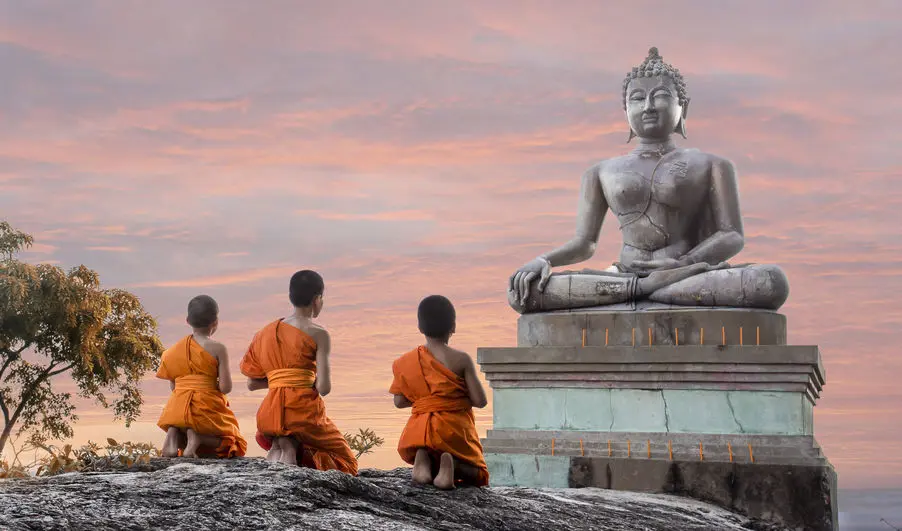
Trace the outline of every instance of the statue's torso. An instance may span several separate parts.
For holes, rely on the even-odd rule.
[[[617,216],[622,232],[624,247],[621,257],[622,262],[668,257],[677,258],[698,244],[700,226],[708,209],[708,193],[710,186],[712,156],[694,149],[677,149],[659,158],[655,156],[640,156],[634,153],[605,161],[599,165],[599,176],[603,192],[609,208]]]

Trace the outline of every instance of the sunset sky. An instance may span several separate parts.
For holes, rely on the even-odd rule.
[[[21,259],[70,267],[82,263],[98,271],[105,286],[132,290],[156,318],[167,346],[186,334],[185,308],[190,297],[206,292],[221,304],[220,340],[230,349],[233,373],[255,330],[288,312],[287,279],[299,268],[316,268],[326,278],[326,307],[321,319],[333,337],[333,393],[326,399],[329,416],[345,431],[370,426],[387,439],[384,448],[362,460],[362,466],[390,467],[402,464],[394,449],[407,412],[394,409],[388,393],[393,359],[417,345],[416,304],[424,295],[441,292],[457,304],[459,321],[453,344],[475,355],[477,346],[515,346],[517,314],[506,305],[505,283],[516,267],[572,237],[580,176],[593,162],[629,151],[620,91],[622,77],[654,47],[685,75],[690,98],[687,144],[728,158],[737,166],[747,243],[738,260],[780,264],[791,280],[791,296],[781,310],[788,318],[790,343],[820,346],[828,381],[816,411],[816,435],[845,487],[902,487],[902,361],[899,346],[902,317],[902,97],[897,33],[902,32],[902,5],[897,1],[825,1],[442,1],[58,1],[0,0],[0,218],[35,236],[36,243]],[[79,402],[76,442],[107,437],[163,442],[156,423],[169,387],[148,373],[143,420],[127,430],[91,402]],[[240,379],[230,399],[255,456],[254,414],[263,394],[247,392]],[[592,267],[605,268],[618,256],[619,232],[609,216]],[[491,405],[477,414],[481,433],[491,425]]]

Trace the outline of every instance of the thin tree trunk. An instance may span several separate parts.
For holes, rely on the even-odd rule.
[[[2,434],[0,434],[0,451],[1,453],[5,445],[8,440],[14,426],[28,401],[39,385],[51,375],[53,369],[58,365],[51,363],[35,380],[31,382],[28,388],[21,394],[19,402],[12,415],[7,422]]]
[[[12,423],[7,423],[4,427],[3,431],[0,435],[0,455],[1,455],[10,436],[12,429]]]

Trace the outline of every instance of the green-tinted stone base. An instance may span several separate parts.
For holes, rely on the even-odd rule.
[[[803,393],[790,392],[665,389],[661,390],[577,388],[503,388],[494,390],[493,407],[493,429],[556,430],[581,430],[585,431],[787,435],[813,435],[813,406]]]

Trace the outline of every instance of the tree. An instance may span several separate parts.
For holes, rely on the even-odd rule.
[[[28,264],[15,259],[15,254],[33,244],[32,236],[13,229],[7,222],[0,222],[0,411],[4,426],[0,434],[0,453],[17,425],[19,434],[29,432],[39,437],[57,439],[73,436],[72,424],[76,421],[71,393],[54,391],[51,380],[56,376],[68,373],[77,386],[79,396],[93,399],[104,408],[112,407],[116,420],[123,419],[127,427],[138,417],[143,402],[139,387],[141,375],[158,366],[162,350],[155,320],[144,309],[136,296],[121,289],[101,289],[98,274],[82,264],[67,271],[49,264]]]
[[[375,432],[369,428],[364,429],[360,427],[358,434],[354,435],[347,433],[343,435],[350,447],[355,453],[358,459],[363,455],[371,453],[373,449],[384,444],[384,439],[377,436]]]

